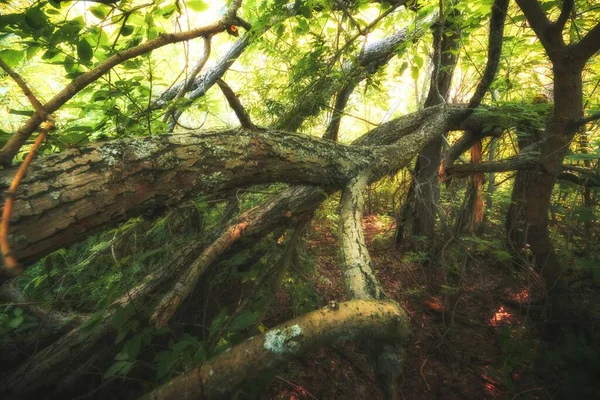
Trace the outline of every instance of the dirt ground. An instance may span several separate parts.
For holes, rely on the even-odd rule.
[[[407,348],[406,361],[401,387],[403,399],[546,399],[551,397],[531,365],[511,359],[515,353],[502,346],[501,336],[527,334],[527,328],[524,323],[527,302],[542,288],[532,271],[507,266],[495,260],[480,257],[476,250],[464,249],[466,259],[458,282],[451,284],[461,289],[450,292],[440,283],[447,282],[442,268],[426,267],[417,262],[411,262],[404,252],[390,249],[391,241],[380,240],[393,232],[392,222],[374,215],[365,217],[363,225],[377,274],[389,296],[400,303],[410,315],[413,337]],[[321,349],[299,360],[292,362],[275,376],[267,388],[266,399],[362,399],[376,400],[383,398],[367,359],[355,342]],[[315,258],[314,287],[325,305],[332,300],[345,301],[345,294],[333,228],[316,222],[306,241]],[[277,295],[278,302],[264,323],[270,326],[289,318],[290,299],[283,288]]]

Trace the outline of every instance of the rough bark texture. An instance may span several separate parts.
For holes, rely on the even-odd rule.
[[[362,219],[364,203],[363,191],[367,188],[368,178],[366,174],[362,174],[351,180],[342,194],[340,206],[340,214],[338,231],[346,292],[351,299],[383,299],[385,295],[374,273],[370,256],[366,244],[362,227]]]
[[[364,202],[364,192],[369,181],[369,176],[365,173],[350,181],[341,197],[339,229],[340,246],[342,257],[342,267],[347,294],[351,299],[383,299],[387,297],[383,291],[374,272],[371,259],[367,248],[362,227],[362,221]],[[403,364],[403,350],[397,341],[376,341],[366,338],[365,343],[372,361],[377,378],[387,399],[394,399],[398,398],[397,387],[397,380],[402,372]]]
[[[264,334],[249,339],[203,364],[201,367],[194,369],[164,385],[147,396],[148,399],[216,399],[227,398],[228,394],[245,382],[249,382],[264,372],[282,365],[290,359],[306,354],[308,351],[340,341],[363,338],[403,340],[407,338],[409,334],[407,314],[395,303],[389,301],[355,300],[312,312],[271,329]]]
[[[218,193],[253,184],[273,182],[308,183],[336,189],[365,168],[371,168],[374,177],[392,173],[405,166],[416,153],[431,140],[439,135],[438,129],[422,129],[426,119],[430,128],[440,124],[460,128],[457,118],[465,108],[447,106],[428,109],[383,124],[348,146],[281,131],[259,131],[237,130],[208,133],[192,133],[156,136],[143,139],[131,139],[93,145],[34,160],[17,194],[11,221],[11,244],[19,260],[26,263],[34,261],[46,254],[150,210],[160,210],[202,193]],[[2,187],[9,184],[15,172],[14,168],[0,172]]]
[[[545,140],[541,150],[540,162],[536,168],[523,177],[522,184],[514,189],[522,192],[523,210],[526,239],[534,257],[535,264],[545,278],[547,287],[556,315],[560,317],[564,308],[560,298],[566,291],[566,283],[562,275],[562,267],[555,253],[548,229],[548,214],[553,187],[562,169],[562,163],[576,131],[574,124],[583,118],[582,72],[586,62],[600,49],[600,24],[595,25],[579,42],[566,46],[563,35],[564,17],[560,17],[557,22],[551,23],[538,2],[533,0],[516,0],[529,23],[544,47],[552,63],[554,79],[554,108],[546,126]],[[573,6],[573,2],[564,2],[561,15],[568,14]]]
[[[338,187],[353,175],[353,171],[369,164],[376,155],[370,149],[347,146],[282,132],[261,132],[235,130],[223,132],[168,135],[106,143],[68,151],[36,160],[31,166],[17,194],[11,222],[11,245],[21,262],[29,262],[69,243],[138,215],[149,209],[158,209],[178,203],[191,196],[203,193],[216,193],[253,184],[282,181],[292,183],[309,183]],[[15,168],[0,172],[0,181],[4,187],[10,184]]]

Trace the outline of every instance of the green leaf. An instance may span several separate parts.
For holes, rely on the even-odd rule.
[[[5,62],[12,68],[14,68],[23,58],[25,54],[23,51],[14,50],[10,49],[6,49],[8,50],[4,50],[0,51],[0,58]]]
[[[126,367],[131,362],[127,361],[117,361],[108,369],[104,375],[104,378],[109,378],[114,376]]]
[[[120,343],[126,338],[129,331],[129,329],[123,329],[119,330],[118,334],[115,340],[115,344],[119,344]]]
[[[22,315],[18,315],[16,316],[8,322],[8,326],[12,328],[18,328],[21,324],[23,321],[23,317]]]
[[[15,316],[19,316],[23,314],[23,309],[22,309],[18,307],[16,307],[13,311],[13,312]]]
[[[27,10],[25,14],[25,21],[28,26],[35,30],[43,29],[46,25],[47,21],[46,17],[39,7],[35,7]]]
[[[118,361],[125,361],[129,360],[129,356],[127,352],[120,352],[115,355],[114,359]]]
[[[168,359],[165,358],[165,359],[158,363],[157,368],[157,380],[163,379],[164,378],[170,373],[173,366],[175,362],[176,361],[170,358]]]
[[[202,345],[200,345],[193,358],[196,363],[201,363],[207,360],[207,353],[205,349]]]
[[[419,74],[419,68],[415,66],[412,66],[411,69],[411,76],[414,81],[418,80]]]
[[[93,50],[90,44],[89,44],[87,40],[83,39],[82,39],[78,42],[77,47],[77,52],[79,59],[85,62],[89,62],[92,58],[93,56]]]
[[[122,328],[130,319],[134,314],[127,305],[124,307],[118,307],[115,311],[112,318],[111,323],[114,328],[118,330]]]
[[[187,348],[190,344],[188,341],[184,340],[181,340],[173,344],[172,348],[174,352],[181,352]]]
[[[90,12],[97,18],[101,20],[105,18],[108,13],[110,9],[107,6],[103,5],[99,5],[91,7],[90,8]]]
[[[420,56],[414,56],[413,59],[414,63],[416,64],[418,68],[422,68],[424,62],[422,57]]]
[[[258,318],[258,312],[252,312],[245,310],[239,315],[234,319],[231,325],[233,330],[240,331],[246,329],[254,324]]]
[[[210,7],[204,1],[200,0],[189,0],[185,2],[186,6],[192,10],[197,12],[201,12],[206,10]]]
[[[131,360],[135,360],[139,354],[141,349],[142,341],[142,336],[140,335],[136,335],[128,342],[126,346],[130,361]]]
[[[134,31],[134,27],[130,25],[124,25],[121,30],[121,35],[123,36],[127,36],[131,35]]]
[[[64,68],[67,73],[74,72],[72,71],[76,68],[77,64],[76,60],[71,56],[67,56],[64,61],[63,64]]]

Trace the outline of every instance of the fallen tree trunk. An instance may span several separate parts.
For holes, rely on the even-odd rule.
[[[379,176],[396,172],[436,135],[418,129],[426,118],[458,126],[456,119],[464,112],[464,108],[447,106],[430,109],[393,120],[376,128],[350,146],[281,131],[253,131],[240,129],[219,132],[166,135],[96,144],[41,158],[32,163],[16,197],[11,220],[10,238],[12,247],[20,262],[27,264],[57,249],[148,211],[175,205],[193,196],[205,193],[217,194],[254,184],[277,182],[313,184],[328,188],[338,189],[365,167],[378,170]],[[0,172],[0,184],[7,187],[16,171],[16,167]],[[3,269],[3,280],[9,271]]]
[[[305,183],[338,187],[353,174],[353,170],[368,165],[376,159],[373,149],[346,146],[295,134],[271,131],[259,132],[239,130],[221,132],[168,135],[98,144],[42,158],[33,162],[17,194],[11,220],[11,245],[19,260],[24,263],[36,260],[52,251],[140,214],[149,209],[161,209],[202,193],[218,193],[254,184],[274,182]],[[0,172],[0,181],[4,187],[11,182],[17,168]]]
[[[282,365],[291,359],[305,354],[309,351],[329,345],[335,342],[361,338],[402,340],[408,337],[409,333],[407,314],[394,301],[354,300],[312,312],[271,329],[264,334],[251,338],[164,385],[148,395],[148,399],[164,400],[171,399],[222,399],[245,382],[250,382],[264,372]]]

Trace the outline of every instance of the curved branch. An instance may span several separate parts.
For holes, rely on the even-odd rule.
[[[211,37],[204,37],[204,45],[203,52],[197,63],[193,68],[186,80],[173,99],[175,101],[180,100],[187,92],[200,72],[207,62],[211,52]],[[181,112],[173,106],[165,113],[163,120],[166,123],[170,118],[174,119],[169,131],[173,131]]]
[[[13,250],[21,262],[27,263],[71,242],[140,214],[148,209],[158,209],[178,203],[192,196],[204,193],[217,193],[254,184],[276,182],[300,183],[339,187],[353,175],[353,170],[377,162],[379,151],[363,147],[349,146],[279,131],[265,131],[232,130],[228,131],[156,136],[95,144],[82,149],[74,149],[36,160],[32,163],[15,199],[10,232]],[[0,172],[0,185],[11,182],[15,172],[14,168]],[[383,149],[386,154],[391,150]]]
[[[264,334],[253,337],[208,361],[200,367],[191,370],[152,392],[145,398],[157,400],[175,399],[179,400],[203,398],[208,399],[216,399],[224,397],[244,383],[250,381],[266,371],[279,367],[291,359],[304,355],[309,351],[329,345],[337,341],[364,338],[380,340],[385,339],[403,340],[409,336],[408,319],[407,315],[394,301],[354,300],[309,313],[271,329]]]
[[[492,9],[489,32],[488,45],[488,55],[486,67],[482,77],[468,106],[469,110],[468,112],[472,112],[475,108],[479,106],[494,79],[498,69],[503,45],[503,31],[508,8],[509,0],[495,0]]]
[[[321,77],[304,92],[300,94],[299,98],[294,102],[292,108],[285,112],[279,119],[275,125],[280,128],[291,131],[297,130],[305,119],[318,113],[327,105],[334,94],[346,86],[354,87],[361,81],[374,74],[401,50],[402,44],[420,37],[425,33],[426,29],[437,17],[437,10],[416,23],[416,27],[413,22],[408,26],[398,30],[391,35],[376,42],[367,45],[364,51],[355,56],[353,61],[346,62],[342,67],[342,72],[343,79],[336,79],[330,76]]]
[[[67,325],[73,328],[82,323],[89,316],[73,313],[67,313],[46,308],[35,303],[30,303],[27,298],[23,295],[15,285],[9,283],[4,285],[0,286],[0,298],[7,302],[16,304],[21,308],[25,309],[31,312],[35,317],[39,319],[43,330],[48,331],[57,331],[63,328]]]

